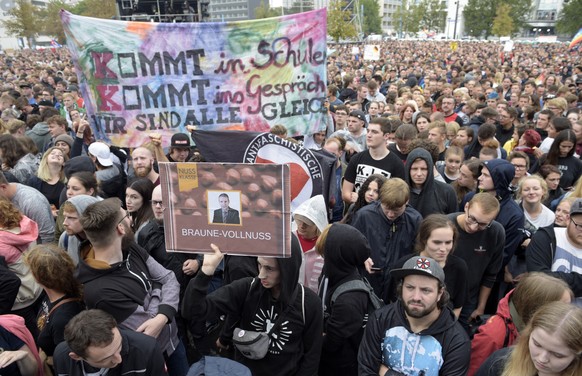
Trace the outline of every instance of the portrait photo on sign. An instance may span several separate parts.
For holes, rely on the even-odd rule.
[[[241,217],[240,214],[242,210],[241,203],[241,191],[207,190],[207,196],[208,200],[207,203],[209,224],[232,225],[242,225]]]

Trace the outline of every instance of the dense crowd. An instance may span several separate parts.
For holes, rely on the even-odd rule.
[[[199,375],[203,374],[270,375],[582,375],[582,145],[582,62],[578,51],[568,51],[565,44],[515,44],[511,53],[495,42],[388,41],[379,44],[380,59],[367,62],[353,45],[330,45],[327,70],[327,103],[331,126],[312,134],[289,138],[284,121],[270,129],[273,134],[335,157],[332,192],[307,199],[293,212],[291,258],[274,258],[225,255],[212,244],[213,254],[169,253],[165,247],[164,201],[156,162],[201,162],[205,160],[186,133],[173,134],[168,151],[163,149],[161,136],[152,132],[149,143],[131,150],[95,140],[79,89],[75,68],[66,49],[16,51],[0,55],[0,329],[0,375]],[[236,224],[239,217],[227,194],[221,194],[213,223]]]

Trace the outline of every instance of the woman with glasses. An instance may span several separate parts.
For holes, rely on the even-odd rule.
[[[457,319],[466,300],[468,285],[468,267],[464,260],[452,254],[455,247],[458,232],[454,224],[447,216],[439,214],[431,214],[422,221],[416,238],[415,251],[417,255],[431,258],[438,262],[443,269],[445,274],[445,281],[450,297],[450,303]],[[396,301],[397,297],[396,291],[397,281],[391,277],[388,289],[389,295],[387,300],[392,301]],[[402,267],[406,261],[410,259],[411,255],[406,255],[397,261],[393,267],[397,269]]]
[[[64,172],[64,165],[68,158],[59,147],[51,147],[43,154],[37,174],[29,179],[27,184],[41,192],[48,200],[53,210],[53,216],[56,217],[60,206],[60,197],[61,193],[65,187],[66,179]]]

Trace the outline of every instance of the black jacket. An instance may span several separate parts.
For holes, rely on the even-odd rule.
[[[346,282],[361,279],[358,269],[362,267],[365,261],[370,255],[370,250],[366,238],[356,229],[348,225],[335,223],[330,227],[325,243],[324,254],[324,263],[319,294],[324,304],[324,331],[325,335],[319,369],[319,376],[344,374],[344,376],[357,375],[357,353],[363,334],[368,312],[368,293],[361,291],[349,291],[339,295],[332,306],[331,297],[339,286]]]
[[[381,202],[377,201],[363,207],[357,211],[352,220],[351,225],[361,232],[368,240],[371,250],[371,256],[375,267],[382,268],[382,272],[378,272],[373,274],[366,274],[377,295],[386,301],[387,285],[390,279],[389,271],[397,260],[405,255],[412,253],[416,235],[423,217],[415,209],[407,205],[405,212],[391,223],[381,209]]]
[[[360,376],[372,375],[376,376],[382,363],[391,369],[406,375],[421,375],[423,370],[426,374],[434,374],[435,369],[439,369],[439,375],[446,376],[465,376],[468,370],[470,358],[470,341],[465,331],[456,320],[453,313],[448,307],[443,310],[435,322],[427,329],[421,333],[413,333],[406,318],[402,304],[398,301],[374,312],[367,325],[358,355],[359,371]],[[441,357],[437,356],[440,351]]]
[[[274,323],[290,304],[291,306],[284,319],[272,334],[268,354],[261,360],[249,360],[236,350],[234,359],[247,366],[255,376],[286,375],[308,376],[317,375],[322,343],[322,310],[321,301],[314,292],[298,284],[301,256],[299,241],[293,235],[291,258],[277,258],[280,272],[281,290],[278,300],[272,297],[271,290],[263,287],[259,279],[250,277],[237,280],[228,285],[222,287],[207,295],[207,287],[212,277],[200,272],[189,282],[182,305],[182,313],[185,318],[196,322],[205,321],[207,317],[216,317],[221,314],[226,314],[240,318],[238,326],[245,330],[268,332],[267,326]]]
[[[128,248],[123,250],[123,261],[112,265],[108,268],[102,268],[104,263],[91,257],[91,249],[83,249],[77,268],[77,278],[84,286],[84,300],[88,309],[101,309],[114,316],[120,327],[135,330],[144,322],[158,314],[164,314],[169,320],[157,339],[163,351],[171,355],[178,343],[176,324],[173,320],[179,305],[179,285],[173,272],[164,268],[150,256],[137,243],[132,242]]]
[[[161,351],[157,345],[155,338],[129,330],[120,329],[122,340],[122,347],[121,351],[122,363],[108,371],[107,376],[163,376],[167,375],[165,368],[165,362]],[[60,375],[75,376],[84,376],[83,367],[87,367],[87,364],[82,361],[73,360],[68,354],[72,351],[66,342],[61,342],[57,347],[54,354],[54,365],[56,374]]]

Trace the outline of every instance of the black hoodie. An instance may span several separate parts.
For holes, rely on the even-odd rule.
[[[434,180],[433,165],[433,161],[430,154],[426,149],[418,148],[411,151],[408,156],[405,169],[406,175],[406,181],[410,188],[410,198],[409,203],[414,208],[425,218],[431,214],[447,214],[456,212],[458,208],[456,196],[454,189],[449,184]],[[425,161],[428,167],[428,174],[425,182],[419,192],[413,187],[413,183],[410,174],[410,170],[413,164],[417,159],[421,159]]]
[[[314,292],[298,284],[299,272],[301,264],[301,252],[299,243],[296,237],[292,236],[291,259],[277,258],[280,272],[280,282],[281,290],[279,299],[274,299],[270,289],[264,288],[258,278],[249,277],[237,280],[207,295],[207,288],[212,276],[208,276],[201,272],[188,283],[182,306],[182,311],[185,318],[197,322],[204,321],[208,317],[215,317],[224,314],[240,317],[238,327],[245,330],[266,332],[288,305],[292,305],[282,322],[272,334],[267,355],[262,360],[250,360],[236,350],[234,359],[247,366],[254,376],[289,375],[311,376],[317,374],[322,342],[322,329],[323,323],[321,301]]]
[[[361,279],[358,269],[362,267],[365,261],[370,255],[370,249],[366,238],[356,229],[348,225],[335,223],[331,227],[325,240],[324,257],[324,265],[319,293],[324,303],[324,330],[325,334],[319,370],[319,376],[343,374],[344,376],[357,375],[357,354],[363,333],[368,311],[368,293],[361,291],[346,292],[338,296],[332,308],[331,303],[331,297],[336,289],[345,282]]]
[[[392,370],[405,375],[437,375],[448,376],[465,376],[468,370],[470,358],[470,341],[465,331],[458,322],[450,308],[444,307],[436,321],[432,323],[430,327],[420,333],[413,333],[406,317],[402,303],[398,301],[374,312],[369,321],[358,353],[359,369],[359,375],[363,376],[372,375],[377,376],[381,364],[385,364]]]

